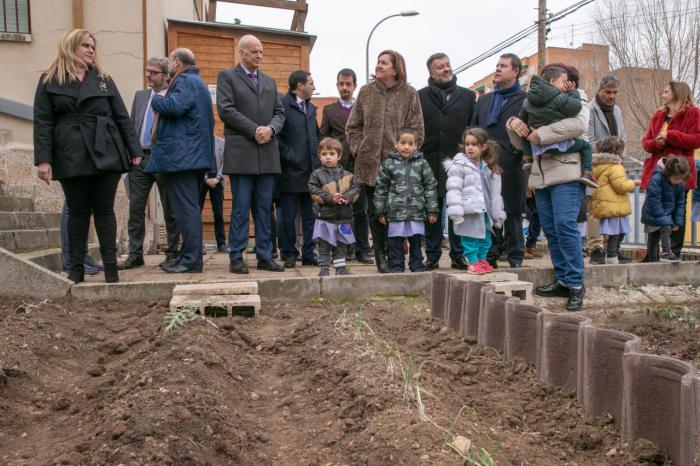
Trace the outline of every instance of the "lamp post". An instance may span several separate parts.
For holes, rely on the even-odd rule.
[[[382,19],[374,26],[369,35],[367,40],[366,49],[366,82],[368,82],[370,77],[369,68],[369,49],[371,38],[374,32],[380,24],[389,19],[395,17],[401,16],[406,17],[419,15],[419,12],[414,10],[410,10],[408,11],[404,11],[400,13],[390,15]]]

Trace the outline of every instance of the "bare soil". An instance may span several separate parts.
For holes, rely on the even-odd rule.
[[[445,465],[472,464],[553,465],[621,465],[664,464],[663,455],[647,444],[634,457],[620,444],[619,433],[608,418],[586,423],[572,394],[537,382],[533,368],[521,363],[504,363],[495,351],[468,344],[430,319],[425,300],[414,298],[384,298],[352,303],[326,303],[268,308],[254,319],[213,319],[216,326],[199,318],[172,332],[164,331],[164,315],[168,307],[158,303],[94,303],[69,300],[29,305],[21,300],[4,298],[0,308],[0,465],[106,464],[115,465]],[[465,459],[444,445],[454,435],[466,436],[472,445]],[[423,404],[422,415],[416,397],[416,384]]]

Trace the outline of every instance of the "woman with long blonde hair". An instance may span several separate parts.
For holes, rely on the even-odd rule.
[[[35,96],[34,109],[34,154],[39,178],[48,184],[53,179],[61,183],[69,210],[68,227],[70,264],[69,279],[77,283],[84,280],[83,256],[88,234],[91,213],[93,216],[105,270],[105,282],[118,282],[116,258],[116,218],[114,212],[114,198],[121,174],[130,169],[131,165],[140,163],[142,151],[126,108],[114,82],[99,63],[95,37],[86,30],[76,29],[65,33],[59,42],[57,56],[46,72],[40,78]]]

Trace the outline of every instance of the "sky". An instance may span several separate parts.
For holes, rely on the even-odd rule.
[[[347,67],[356,70],[359,86],[365,82],[365,54],[367,38],[374,25],[384,17],[412,9],[419,12],[419,16],[391,18],[381,24],[372,35],[369,56],[371,73],[379,52],[385,49],[395,49],[404,56],[407,66],[408,81],[418,89],[427,85],[428,73],[425,63],[428,56],[436,52],[443,52],[449,55],[453,69],[472,59],[499,42],[532,25],[537,19],[538,0],[308,0],[308,14],[305,25],[306,32],[317,37],[310,59],[311,69],[318,96],[336,96],[335,79],[338,70]],[[594,2],[551,25],[548,46],[578,47],[581,43],[595,41],[597,35],[593,18],[596,8]],[[236,17],[245,25],[290,29],[293,11],[218,2],[216,21],[233,22]],[[459,85],[469,86],[494,70],[498,55],[457,75]],[[537,51],[537,35],[536,32],[506,50],[527,57]],[[547,9],[554,14],[577,2],[576,0],[547,0]]]

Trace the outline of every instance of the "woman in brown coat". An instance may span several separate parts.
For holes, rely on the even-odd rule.
[[[399,129],[406,127],[416,130],[418,148],[422,144],[424,136],[424,127],[421,106],[417,91],[407,83],[405,60],[397,51],[385,50],[379,54],[373,80],[361,88],[346,127],[346,133],[351,152],[354,156],[355,181],[365,190],[367,196],[369,223],[372,234],[377,270],[382,273],[389,272],[386,257],[387,227],[379,222],[373,207],[374,188],[380,164],[387,159],[394,146],[396,135]]]

